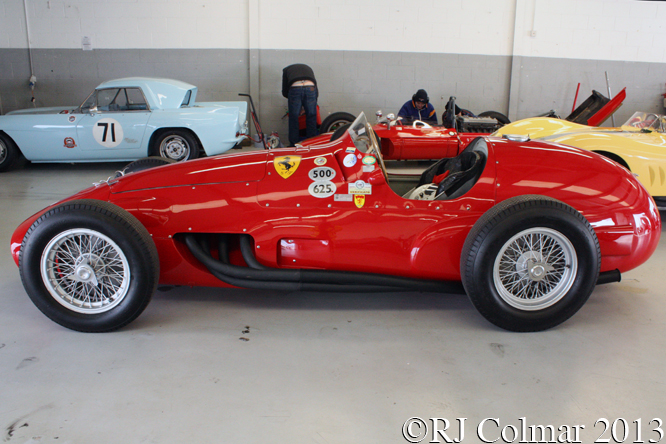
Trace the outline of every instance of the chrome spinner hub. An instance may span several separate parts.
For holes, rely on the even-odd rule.
[[[544,279],[548,272],[553,270],[552,266],[543,260],[541,253],[536,251],[527,251],[520,256],[516,262],[516,271],[520,274],[521,278],[527,278],[533,281],[538,282]]]

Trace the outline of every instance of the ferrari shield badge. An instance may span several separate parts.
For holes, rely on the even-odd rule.
[[[365,202],[365,195],[361,195],[358,194],[354,195],[354,201],[355,205],[359,208],[361,208],[364,206]]]
[[[274,166],[278,174],[282,177],[286,179],[290,177],[297,170],[301,160],[301,156],[281,156],[274,159]]]

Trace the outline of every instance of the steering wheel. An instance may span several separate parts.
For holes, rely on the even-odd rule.
[[[429,124],[420,120],[415,120],[412,125],[412,127],[416,129],[419,128],[431,128],[433,127]]]
[[[367,153],[374,153],[377,158],[379,162],[380,168],[381,169],[387,184],[389,183],[388,175],[387,171],[381,152],[380,146],[375,133],[373,129],[368,124],[368,132],[370,139],[370,146]]]

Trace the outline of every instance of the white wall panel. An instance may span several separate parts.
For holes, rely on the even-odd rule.
[[[628,0],[516,0],[517,6],[516,34],[513,56],[605,60],[664,63],[664,48],[666,48],[666,3]],[[536,31],[534,37],[530,31]]]
[[[23,3],[17,0],[9,0],[0,2],[0,22],[3,26],[0,26],[0,46],[8,48],[27,48],[27,42],[24,15],[25,15]]]
[[[665,63],[666,33],[666,2],[650,2],[626,0],[389,0],[379,3],[374,0],[154,0],[144,1],[100,0],[27,0],[32,48],[80,48],[83,35],[92,37],[94,48],[122,49],[145,48],[248,48],[249,32],[248,1],[257,4],[257,49],[298,50],[348,50],[467,54],[657,62]],[[27,48],[23,0],[3,0],[0,7],[0,48]]]
[[[27,0],[28,19],[31,48],[80,49],[82,36],[91,37],[95,49],[176,48],[248,48],[248,13],[247,0],[215,0],[203,1],[167,0],[130,1],[114,0],[106,1],[84,0]],[[0,4],[0,48],[28,48],[23,0],[3,0]]]

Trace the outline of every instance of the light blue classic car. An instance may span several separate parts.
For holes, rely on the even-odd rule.
[[[177,80],[138,77],[108,81],[99,85],[80,106],[40,108],[14,111],[0,117],[0,171],[5,171],[20,163],[24,158],[33,162],[84,162],[129,161],[148,156],[157,156],[176,161],[192,159],[204,154],[217,155],[231,149],[247,135],[247,103],[243,101],[235,102],[210,102],[196,103],[197,87]]]

